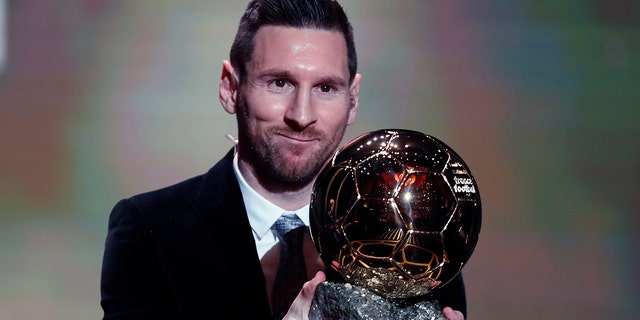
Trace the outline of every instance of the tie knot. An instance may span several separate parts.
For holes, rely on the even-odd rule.
[[[272,228],[279,236],[284,236],[288,232],[292,230],[305,225],[303,221],[294,213],[286,213],[281,215],[273,225]]]

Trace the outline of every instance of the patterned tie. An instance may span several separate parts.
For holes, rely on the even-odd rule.
[[[285,213],[275,222],[272,228],[279,240],[280,246],[280,259],[272,292],[272,311],[274,319],[282,319],[287,312],[290,306],[307,278],[303,252],[302,251],[304,236],[309,230],[295,213]]]

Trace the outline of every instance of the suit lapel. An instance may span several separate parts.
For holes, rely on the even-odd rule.
[[[210,253],[216,269],[220,269],[226,282],[227,294],[233,294],[239,301],[252,302],[249,305],[266,307],[269,311],[268,299],[266,293],[264,277],[258,257],[252,232],[239,186],[233,170],[233,149],[211,169],[205,176],[194,206],[197,217],[203,225],[210,241]]]

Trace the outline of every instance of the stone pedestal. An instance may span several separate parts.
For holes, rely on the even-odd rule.
[[[346,283],[323,282],[317,287],[308,320],[331,320],[335,319],[348,320],[392,320],[401,319],[424,320],[446,320],[442,314],[441,309],[437,301],[421,300],[388,300],[381,296],[359,286]]]

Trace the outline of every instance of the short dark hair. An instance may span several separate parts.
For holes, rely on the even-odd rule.
[[[230,62],[237,71],[241,82],[246,78],[246,64],[251,61],[255,45],[254,38],[260,27],[271,25],[299,28],[311,28],[323,30],[334,30],[340,32],[344,35],[347,50],[348,66],[351,82],[354,78],[357,71],[357,58],[353,35],[353,30],[348,18],[341,5],[336,0],[252,0],[248,5],[245,12],[241,18],[235,39],[230,50]]]

